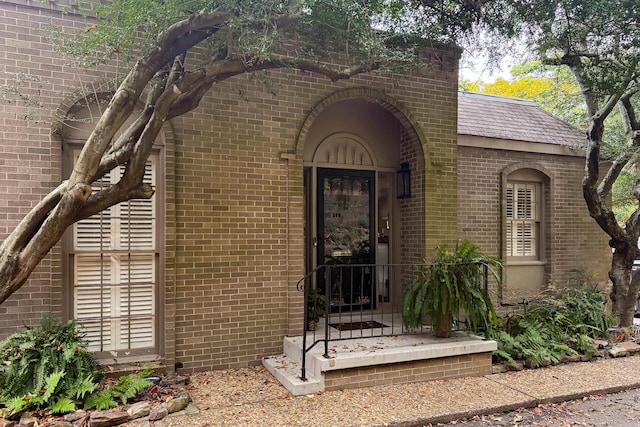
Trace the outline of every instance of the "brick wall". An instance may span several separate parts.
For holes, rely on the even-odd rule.
[[[280,352],[284,333],[298,334],[302,324],[301,294],[294,287],[303,274],[303,189],[301,162],[304,140],[300,130],[311,116],[325,104],[356,96],[384,105],[395,115],[416,97],[416,88],[422,88],[421,97],[430,97],[429,88],[437,83],[451,89],[452,94],[442,108],[455,109],[454,80],[449,73],[434,73],[435,79],[413,77],[411,86],[399,88],[392,78],[378,78],[368,75],[333,84],[323,78],[295,71],[278,71],[270,74],[270,84],[276,95],[272,95],[248,76],[241,76],[222,83],[204,99],[198,111],[174,121],[174,128],[179,140],[176,145],[177,243],[177,264],[176,359],[188,370],[245,366],[259,361],[260,356]],[[423,165],[425,153],[455,141],[454,126],[436,128],[439,119],[431,117],[425,106],[438,102],[435,98],[426,104],[415,104],[416,111],[423,115],[425,123],[416,120],[417,126],[433,129],[433,136],[422,141],[425,147],[413,148]],[[444,216],[435,202],[426,214],[442,236],[456,234],[449,224],[454,214]],[[421,232],[422,241],[416,240],[411,257],[422,259],[427,241]],[[420,204],[415,214],[406,217],[413,222],[418,215],[425,217],[424,205]],[[393,105],[386,105],[376,96],[380,88]],[[416,185],[417,201],[424,199],[423,187]],[[193,218],[180,225],[182,217]],[[438,243],[435,238],[428,243],[433,247]],[[441,176],[441,180],[455,180],[450,177]],[[342,95],[330,98],[334,92]]]
[[[165,133],[165,259],[162,313],[164,358],[171,368],[175,361],[188,371],[245,366],[258,363],[262,356],[282,352],[282,335],[297,333],[302,325],[302,296],[294,287],[304,271],[303,163],[304,127],[312,123],[312,113],[325,103],[356,97],[382,106],[395,116],[406,131],[404,149],[413,165],[414,209],[407,212],[407,235],[413,239],[406,254],[413,261],[443,241],[454,241],[457,235],[455,198],[456,186],[455,161],[457,76],[454,59],[442,65],[436,62],[421,75],[405,79],[401,76],[368,74],[334,85],[327,79],[297,71],[278,71],[270,74],[270,89],[249,76],[240,76],[218,84],[202,101],[197,111],[168,123]],[[51,47],[42,28],[51,23],[74,29],[84,28],[79,16],[57,13],[52,5],[18,1],[0,3],[0,85],[19,88],[21,93],[38,99],[39,106],[9,97],[0,103],[0,239],[8,235],[25,213],[62,180],[62,142],[51,124],[78,97],[73,94],[85,86],[100,85],[115,76],[116,65],[91,73],[72,69]],[[0,306],[0,336],[6,336],[24,324],[33,325],[46,315],[68,317],[70,312],[62,268],[62,250],[57,246],[21,290]],[[420,178],[420,170],[426,170],[426,177]]]
[[[8,235],[28,210],[61,181],[61,156],[60,145],[53,142],[51,124],[53,115],[62,101],[60,94],[69,93],[78,83],[77,74],[72,72],[53,51],[42,30],[44,26],[50,23],[67,25],[71,28],[79,26],[59,13],[3,2],[0,9],[0,110],[0,240]],[[57,246],[38,267],[24,286],[0,306],[0,336],[4,336],[25,325],[37,325],[42,318],[49,314],[61,316],[61,276],[60,250]]]
[[[460,146],[458,150],[458,208],[460,238],[469,239],[489,255],[502,257],[501,202],[501,186],[502,172],[508,167],[518,164],[524,167],[537,167],[547,171],[551,178],[546,188],[547,215],[545,219],[547,274],[547,280],[563,278],[569,270],[578,268],[594,276],[599,283],[606,283],[611,254],[607,243],[608,238],[589,215],[582,194],[581,182],[584,168],[584,158],[579,156],[552,155]],[[509,293],[509,277],[503,285],[503,293]]]
[[[491,352],[454,356],[443,358],[368,367],[359,368],[337,371],[329,371],[324,374],[325,387],[327,391],[367,387],[382,385],[396,384],[473,376],[489,375],[492,371]]]

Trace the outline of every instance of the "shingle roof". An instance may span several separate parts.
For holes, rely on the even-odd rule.
[[[467,92],[459,92],[458,102],[458,134],[480,136],[484,137],[562,145],[584,145],[586,136],[583,132],[561,120],[544,111],[533,101]]]

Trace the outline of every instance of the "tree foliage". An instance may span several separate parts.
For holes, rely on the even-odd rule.
[[[640,3],[634,0],[594,0],[587,2],[576,0],[503,0],[487,9],[486,25],[497,34],[507,38],[516,35],[546,65],[567,67],[573,74],[580,87],[585,102],[588,120],[586,162],[583,183],[583,192],[590,215],[611,238],[610,245],[614,250],[609,276],[613,283],[612,298],[614,313],[620,316],[620,323],[625,326],[631,324],[636,300],[640,289],[640,274],[630,278],[633,261],[639,254],[637,243],[640,232],[640,212],[637,208],[622,225],[618,224],[610,202],[613,185],[623,172],[635,167],[638,161],[638,147],[640,143],[640,124],[637,115],[640,69]],[[611,150],[612,138],[605,131],[608,126],[613,127],[613,134],[624,138],[623,150]],[[640,199],[640,180],[634,177],[633,198]],[[620,122],[606,122],[616,109],[620,112]],[[608,146],[610,155],[610,165],[601,164]]]
[[[4,301],[24,283],[39,262],[58,241],[70,225],[126,200],[152,197],[154,189],[142,182],[144,167],[154,142],[166,121],[194,110],[204,95],[221,81],[243,74],[286,68],[310,72],[337,81],[362,73],[389,71],[413,64],[417,46],[437,46],[453,43],[459,34],[469,30],[478,17],[478,7],[483,1],[408,2],[397,0],[162,0],[115,0],[100,7],[100,2],[79,2],[80,8],[97,17],[88,20],[84,30],[70,36],[64,28],[55,33],[58,47],[82,67],[98,67],[110,63],[128,64],[128,71],[118,76],[113,94],[82,149],[69,178],[43,198],[24,218],[0,246],[0,302]],[[119,182],[98,191],[92,191],[91,184],[119,165],[126,165]],[[86,94],[85,102],[96,101],[93,94]]]
[[[567,67],[552,67],[543,65],[539,60],[533,60],[514,66],[511,70],[512,79],[499,78],[492,82],[479,81],[475,82],[461,81],[460,86],[464,90],[509,97],[528,99],[537,103],[546,111],[564,121],[577,127],[585,127],[587,119],[584,101],[580,88],[573,75]]]
[[[488,83],[483,81],[471,82],[464,81],[460,82],[461,89],[471,91],[502,96],[533,100],[542,108],[554,116],[578,128],[586,130],[588,124],[586,106],[579,84],[569,68],[565,66],[553,66],[545,65],[539,60],[533,60],[513,67],[511,71],[512,78],[508,80],[503,78]],[[633,194],[633,182],[636,175],[636,168],[631,162],[623,170],[612,186],[612,208],[619,224],[623,225],[638,207],[638,201]],[[608,160],[612,160],[627,149],[627,141],[623,132],[624,128],[619,110],[615,109],[606,120],[604,139],[608,142],[602,149],[602,158]]]

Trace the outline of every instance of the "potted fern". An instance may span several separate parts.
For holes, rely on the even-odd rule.
[[[407,291],[403,303],[403,323],[409,328],[416,328],[420,326],[423,314],[430,316],[436,336],[443,337],[451,336],[453,322],[460,320],[462,311],[470,330],[475,331],[488,328],[497,318],[494,308],[489,296],[481,286],[484,275],[482,266],[486,265],[500,286],[501,260],[483,254],[477,247],[466,239],[457,245],[454,251],[449,251],[446,245],[436,247],[436,255],[431,265],[420,269],[416,279]]]

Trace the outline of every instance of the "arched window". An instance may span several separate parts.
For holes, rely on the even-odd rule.
[[[520,181],[509,178],[506,188],[506,249],[508,258],[528,259],[539,260],[541,255],[541,235],[542,229],[541,225],[542,213],[542,182],[536,182]]]
[[[158,143],[147,161],[143,180],[156,190],[152,199],[135,199],[118,204],[73,225],[65,240],[63,253],[66,267],[67,315],[78,323],[85,332],[90,350],[97,353],[98,358],[138,358],[145,355],[158,355],[160,346],[160,300],[162,291],[163,225],[162,216],[164,174],[162,164],[162,144]],[[63,138],[65,153],[64,173],[68,176],[93,125],[93,118],[100,118],[99,102],[73,112],[74,123],[68,126]],[[119,166],[91,184],[94,192],[117,183],[124,172],[124,166]]]
[[[503,173],[503,239],[503,255],[506,267],[506,275],[503,283],[502,296],[503,302],[510,303],[520,302],[525,298],[538,294],[544,287],[548,280],[550,269],[547,255],[549,227],[550,177],[534,165],[520,164],[507,168]]]

